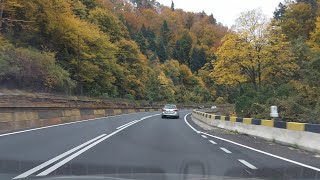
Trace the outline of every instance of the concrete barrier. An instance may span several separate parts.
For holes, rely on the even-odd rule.
[[[18,108],[0,108],[0,133],[9,132],[25,129],[45,126],[58,124],[63,123],[88,119],[92,119],[101,117],[117,115],[140,112],[159,111],[159,107],[153,107],[121,108],[117,107],[117,108],[71,108],[60,107],[62,108],[56,108],[24,107]]]
[[[230,117],[226,116],[218,116],[197,111],[194,110],[192,113],[193,118],[195,118],[200,121],[212,127],[217,127],[237,132],[254,136],[265,139],[270,141],[274,141],[279,143],[296,147],[310,151],[320,153],[320,125],[315,124],[311,124],[290,122],[267,120],[263,120],[251,118]]]

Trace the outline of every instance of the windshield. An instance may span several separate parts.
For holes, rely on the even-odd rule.
[[[163,108],[166,109],[176,109],[177,108],[176,105],[167,105]]]
[[[185,180],[220,179],[320,179],[320,0],[0,0],[0,180],[61,179],[177,179]]]

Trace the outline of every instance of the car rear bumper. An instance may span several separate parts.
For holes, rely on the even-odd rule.
[[[171,117],[179,117],[179,112],[169,113],[162,112],[162,116]]]

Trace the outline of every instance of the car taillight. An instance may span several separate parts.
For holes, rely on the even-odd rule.
[[[167,110],[163,109],[162,109],[163,112]]]
[[[174,111],[177,112],[179,110],[175,109]]]

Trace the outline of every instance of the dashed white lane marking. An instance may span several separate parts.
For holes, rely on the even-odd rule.
[[[223,141],[228,142],[235,145],[258,152],[259,153],[264,154],[268,156],[269,156],[294,164],[310,169],[320,172],[320,168],[315,167],[305,164],[292,160],[276,155],[260,150],[244,145],[233,141],[216,136],[214,136],[210,134],[200,131],[197,130],[193,127],[187,122],[186,117],[192,113],[189,113],[184,117],[185,121],[191,129],[198,133],[204,134],[210,137],[218,139]]]
[[[239,161],[243,164],[250,168],[251,169],[255,169],[253,170],[257,169],[259,168],[257,168],[253,165],[246,161],[241,159],[238,159],[238,161]]]
[[[213,144],[217,144],[215,141],[211,140],[208,141]]]
[[[17,179],[24,178],[30,175],[47,166],[55,162],[72,153],[80,149],[97,140],[101,138],[102,137],[106,136],[106,134],[103,134],[99,136],[84,143],[60,155],[45,162],[25,172],[24,173],[17,176],[12,179]]]
[[[206,138],[208,137],[204,135],[200,135],[204,138]]]
[[[224,151],[226,153],[230,154],[233,153],[225,148],[221,147],[220,147],[220,149]]]

